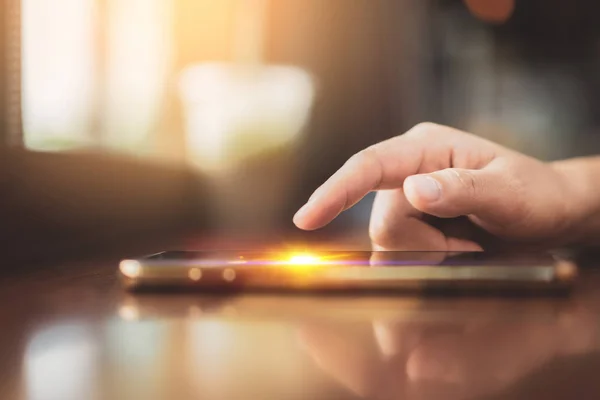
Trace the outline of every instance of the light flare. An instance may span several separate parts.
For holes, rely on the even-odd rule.
[[[287,261],[288,264],[297,265],[312,265],[320,263],[322,260],[322,258],[311,254],[304,253],[302,254],[292,254]]]

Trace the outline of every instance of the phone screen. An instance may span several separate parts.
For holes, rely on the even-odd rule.
[[[566,261],[558,260],[547,254],[490,254],[482,252],[451,253],[443,252],[389,252],[339,251],[319,252],[293,251],[271,252],[244,251],[232,252],[169,251],[133,260],[124,260],[120,266],[121,275],[128,287],[182,287],[199,289],[238,290],[272,289],[293,290],[386,290],[467,287],[475,288],[500,287],[540,287],[547,288],[567,285],[573,281],[576,275],[576,266]]]

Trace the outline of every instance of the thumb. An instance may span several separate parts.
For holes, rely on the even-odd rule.
[[[502,196],[510,196],[510,191],[503,190],[502,183],[503,177],[492,171],[484,169],[476,170],[450,168],[428,174],[421,174],[408,177],[404,182],[404,192],[407,199],[417,210],[437,217],[448,218],[470,215],[476,215],[481,218],[495,220],[510,217],[504,207],[511,199],[502,199]]]

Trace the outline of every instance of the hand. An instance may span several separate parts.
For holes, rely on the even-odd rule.
[[[378,191],[371,216],[370,234],[375,248],[379,250],[413,250],[472,251],[503,242],[562,244],[573,238],[573,228],[583,217],[577,200],[567,175],[553,164],[542,162],[483,139],[451,128],[423,122],[404,134],[372,146],[354,155],[328,181],[315,191],[305,206],[299,210],[293,220],[300,229],[311,230],[325,226],[343,211],[351,207],[371,191]]]

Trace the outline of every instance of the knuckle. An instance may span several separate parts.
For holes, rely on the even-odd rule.
[[[361,151],[361,152],[366,159],[370,160],[377,159],[378,155],[378,149],[377,145],[372,145]]]
[[[526,219],[533,211],[530,206],[532,205],[527,201],[527,188],[524,182],[518,175],[514,175],[512,179],[509,180],[508,187],[508,193],[510,193],[512,198],[511,200],[513,207],[512,206],[514,215],[519,215]]]
[[[352,156],[349,161],[351,163],[355,163],[361,165],[361,166],[374,164],[379,162],[378,157],[376,145],[372,145],[360,151]]]
[[[438,131],[440,127],[439,125],[431,122],[421,122],[410,129],[407,133],[407,135],[414,137],[424,138],[428,138],[434,136]]]
[[[472,171],[464,169],[447,169],[445,173],[460,184],[461,190],[465,191],[469,196],[474,198],[478,196],[478,193],[480,189],[477,181]]]
[[[521,169],[513,163],[507,163],[502,164],[504,178],[502,188],[510,195],[513,212],[515,212],[519,214],[526,213],[529,206],[528,202],[526,201],[527,197],[527,185],[522,178],[523,174]]]

